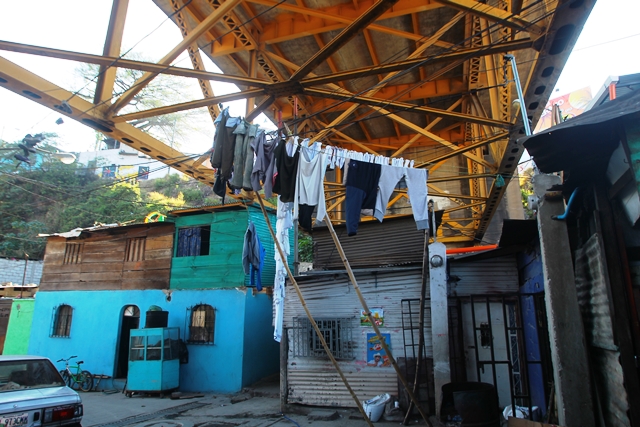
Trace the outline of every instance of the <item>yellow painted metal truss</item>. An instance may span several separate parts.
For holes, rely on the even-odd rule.
[[[280,118],[305,137],[353,150],[414,160],[417,167],[429,169],[429,193],[445,210],[440,236],[443,242],[469,244],[481,240],[515,171],[523,149],[517,140],[523,134],[521,113],[512,108],[513,78],[504,63],[503,54],[515,55],[527,104],[522,107],[529,120],[536,122],[595,0],[538,1],[516,0],[355,0],[349,1],[317,0],[312,8],[302,0],[294,2],[267,0],[154,0],[179,28],[183,39],[155,63],[120,58],[128,0],[114,0],[102,56],[0,41],[0,51],[10,51],[95,64],[100,66],[93,103],[24,69],[0,56],[0,86],[41,104],[116,139],[208,185],[214,184],[214,171],[206,165],[207,152],[193,159],[130,124],[134,120],[205,107],[213,120],[219,113],[218,104],[246,98],[248,121],[263,113],[275,121]],[[120,113],[159,73],[197,79],[203,98],[133,113]],[[327,210],[336,223],[343,220],[344,194],[339,171],[325,183]],[[114,81],[117,68],[138,70],[144,73],[133,86],[120,95],[114,95]],[[388,216],[406,214],[410,209],[405,191],[396,191],[388,204]],[[211,82],[235,83],[239,93],[215,95]],[[206,55],[222,68],[223,74],[205,71],[201,55]],[[175,66],[171,64],[184,50],[188,52],[192,68]]]

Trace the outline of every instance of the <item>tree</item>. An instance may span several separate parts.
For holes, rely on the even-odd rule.
[[[200,109],[191,110],[131,121],[129,123],[134,126],[165,142],[172,147],[180,147],[183,143],[188,142],[188,136],[194,132],[202,132],[199,125],[209,116]],[[122,114],[146,110],[192,100],[187,95],[189,91],[185,78],[160,74],[134,96],[130,103],[121,110]],[[78,95],[92,101],[95,93],[95,85],[99,72],[98,66],[94,64],[82,64],[76,71],[86,83]],[[118,68],[113,88],[117,97],[133,86],[144,73],[143,71]],[[138,54],[129,54],[127,58],[141,61],[153,62]]]
[[[100,224],[142,222],[150,212],[158,211],[162,213],[184,206],[184,199],[181,192],[174,197],[167,197],[160,193],[154,192],[142,194],[137,181],[115,181],[98,178],[91,169],[86,169],[78,164],[65,165],[54,159],[48,159],[39,155],[33,157],[31,164],[22,164],[16,169],[10,151],[0,157],[0,256],[15,257],[23,257],[25,252],[33,259],[42,258],[45,243],[44,239],[38,239],[36,235],[68,231],[77,228],[85,228]]]

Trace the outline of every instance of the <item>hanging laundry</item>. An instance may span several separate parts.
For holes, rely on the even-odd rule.
[[[428,203],[427,178],[428,174],[426,169],[417,169],[405,167],[398,167],[383,165],[382,164],[375,205],[375,211],[374,216],[382,223],[386,210],[387,204],[398,182],[404,177],[407,187],[407,192],[418,230],[429,229],[429,218],[427,204]]]
[[[280,343],[282,335],[285,292],[285,281],[288,275],[286,270],[285,263],[288,263],[287,258],[290,254],[289,237],[289,230],[293,227],[293,223],[291,213],[291,203],[283,203],[278,196],[277,209],[276,234],[276,238],[285,256],[284,261],[281,257],[276,244],[274,242],[275,256],[274,254],[275,264],[275,272],[273,296],[274,313],[274,340]]]
[[[312,227],[312,214],[317,205],[316,223],[322,222],[326,214],[324,187],[323,183],[327,165],[326,155],[321,149],[321,144],[316,144],[310,147],[306,147],[305,141],[301,144],[299,161],[294,202],[294,212],[293,217],[299,219],[299,223],[306,231],[311,231]]]
[[[256,270],[260,271],[260,249],[261,247],[255,226],[253,222],[249,220],[249,224],[245,234],[243,247],[242,258],[243,269],[245,274],[251,274],[251,266]]]
[[[275,138],[267,139],[264,130],[259,130],[253,142],[252,147],[255,153],[255,160],[251,176],[251,183],[254,191],[260,191],[264,187],[264,196],[268,198],[272,197],[273,185],[273,177],[276,172],[275,161],[275,150],[278,140]]]
[[[259,262],[259,268],[256,269],[253,264],[250,264],[250,285],[255,286],[257,291],[262,291],[262,286],[261,275],[264,268],[264,262],[266,254],[266,249],[262,245],[260,241],[259,236],[256,235],[256,239],[258,244],[260,261]]]
[[[224,199],[226,192],[226,184],[230,177],[231,177],[235,147],[235,137],[233,133],[238,123],[237,118],[230,118],[227,106],[216,119],[217,123],[214,141],[213,153],[211,155],[211,163],[213,168],[217,169],[216,178],[216,182],[213,189],[216,194]]]
[[[348,166],[348,172],[346,184],[346,225],[348,236],[356,236],[362,208],[363,209],[375,209],[377,193],[377,189],[381,171],[381,165],[374,163],[367,163],[355,160],[350,160]]]
[[[295,197],[295,192],[297,172],[299,160],[299,150],[294,145],[294,139],[289,137],[289,141],[281,140],[276,147],[275,152],[276,167],[278,172],[274,182],[273,191],[278,194],[283,202],[292,202]]]
[[[258,125],[249,124],[246,120],[241,120],[236,127],[233,133],[236,137],[233,164],[233,175],[230,181],[230,185],[232,189],[244,189],[250,191],[252,190],[251,177],[253,169],[254,157],[254,152],[252,146],[259,128]]]

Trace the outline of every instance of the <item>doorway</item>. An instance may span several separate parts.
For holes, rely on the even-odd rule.
[[[120,331],[116,361],[116,366],[114,378],[126,378],[128,373],[128,359],[130,335],[130,330],[139,328],[140,312],[138,307],[134,305],[128,305],[123,308]]]

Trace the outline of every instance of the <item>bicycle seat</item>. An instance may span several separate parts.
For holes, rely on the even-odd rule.
[[[77,364],[79,365],[85,363],[82,361],[78,361]]]

